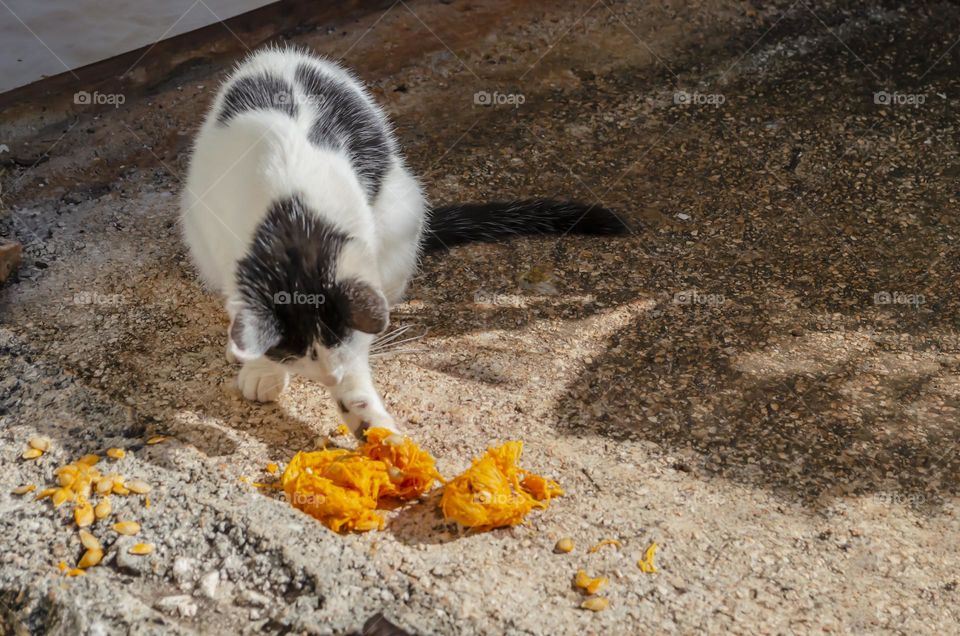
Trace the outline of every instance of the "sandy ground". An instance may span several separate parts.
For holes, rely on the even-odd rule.
[[[232,386],[236,371],[223,359],[225,320],[216,300],[199,287],[177,234],[176,199],[190,137],[225,68],[193,63],[118,109],[45,111],[5,121],[1,138],[21,160],[5,165],[0,235],[25,243],[25,266],[0,294],[0,539],[0,633],[345,633],[378,612],[411,633],[952,633],[957,623],[960,330],[957,118],[960,9],[946,2],[899,8],[896,3],[574,2],[536,6],[499,0],[435,3],[412,0],[339,27],[299,33],[292,40],[343,58],[367,79],[395,119],[409,158],[437,202],[540,194],[598,200],[616,209],[635,232],[616,241],[567,236],[471,246],[428,258],[393,322],[424,336],[376,362],[376,376],[389,408],[450,476],[492,442],[524,439],[526,465],[560,481],[568,494],[518,528],[462,535],[442,522],[432,498],[392,514],[386,531],[342,537],[240,478],[265,479],[264,466],[315,446],[338,422],[322,387],[297,380],[275,407],[245,403]],[[55,564],[81,555],[66,511],[9,493],[22,483],[50,484],[54,467],[113,445],[131,451],[116,468],[154,484],[151,507],[116,497],[117,515],[138,519],[156,553],[134,560],[102,521],[93,529],[109,546],[105,564],[78,578],[63,578]],[[570,581],[578,568],[610,576],[608,611],[585,612]],[[36,462],[18,459],[27,439],[49,435],[53,449]],[[643,574],[635,559],[651,541],[659,543],[658,574]],[[601,538],[618,538],[624,545],[589,554],[585,548]],[[571,555],[551,552],[561,535],[578,542]],[[477,91],[504,96],[495,107],[474,104]],[[166,444],[143,445],[156,432],[173,436]]]

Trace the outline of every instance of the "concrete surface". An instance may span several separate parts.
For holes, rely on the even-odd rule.
[[[39,109],[4,120],[1,138],[16,160],[5,164],[0,235],[25,244],[19,278],[0,291],[0,458],[0,631],[43,633],[345,633],[378,611],[409,632],[478,634],[765,633],[950,633],[957,625],[960,329],[957,119],[960,7],[943,1],[902,8],[893,2],[576,2],[535,5],[504,0],[421,2],[413,0],[338,27],[297,33],[293,41],[342,58],[368,80],[394,118],[409,157],[437,202],[538,194],[598,200],[617,209],[636,232],[626,239],[540,238],[462,248],[430,257],[392,321],[425,336],[378,360],[375,374],[393,413],[451,476],[490,443],[519,437],[530,468],[557,479],[569,493],[523,527],[466,535],[444,526],[431,500],[394,513],[385,532],[338,537],[280,500],[241,481],[263,479],[266,461],[283,461],[334,428],[337,417],[321,387],[297,381],[276,407],[244,403],[231,386],[235,372],[222,358],[224,319],[217,300],[202,293],[178,240],[175,198],[193,131],[225,68],[219,63],[191,63],[116,109]],[[119,468],[154,484],[151,508],[122,501],[158,551],[133,563],[111,545],[106,564],[75,580],[61,577],[55,564],[80,556],[66,513],[9,493],[24,482],[49,483],[55,466],[112,445],[131,449]],[[571,578],[580,567],[610,576],[610,608],[598,614],[582,611]],[[53,439],[50,454],[28,464],[18,455],[36,433]],[[657,574],[640,573],[635,560],[651,540],[660,544]],[[579,547],[567,556],[551,552],[560,536],[572,536]],[[622,549],[584,550],[600,538],[620,538]],[[477,92],[498,93],[494,107],[474,104]],[[166,444],[142,445],[155,432],[173,436]],[[94,530],[109,545],[116,535],[98,526]]]

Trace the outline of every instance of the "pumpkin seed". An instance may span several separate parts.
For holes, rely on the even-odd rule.
[[[136,555],[146,555],[152,553],[154,549],[154,544],[150,543],[137,543],[129,548],[128,553]]]
[[[85,569],[99,564],[104,554],[102,549],[95,548],[86,550],[84,554],[79,561],[77,565],[78,568]]]
[[[99,540],[87,530],[81,529],[78,533],[83,546],[88,549],[102,549],[102,546]]]
[[[575,546],[574,541],[570,538],[562,538],[558,540],[554,548],[554,552],[559,553],[568,553],[572,551]]]
[[[602,597],[593,597],[583,601],[580,607],[586,609],[596,612],[603,611],[609,607],[609,599]]]
[[[132,521],[124,521],[113,524],[112,528],[120,534],[130,536],[138,534],[141,528],[139,523]]]

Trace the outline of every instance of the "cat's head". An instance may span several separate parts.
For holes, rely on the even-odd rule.
[[[345,368],[369,340],[369,335],[382,332],[388,325],[388,304],[377,283],[378,275],[374,261],[361,243],[324,221],[295,196],[275,202],[257,229],[248,253],[237,265],[236,291],[228,301],[227,309],[231,318],[230,349],[242,361],[265,357],[285,366],[291,371],[331,386],[339,382]]]

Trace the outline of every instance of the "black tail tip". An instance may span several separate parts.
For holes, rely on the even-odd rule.
[[[622,235],[632,233],[632,228],[617,214],[611,209],[598,205],[578,204],[583,211],[579,218],[568,231],[572,233],[590,235]]]

